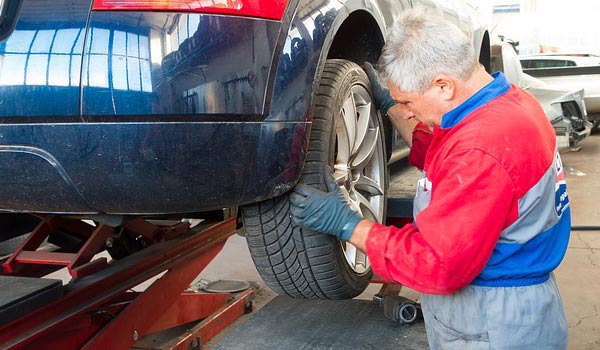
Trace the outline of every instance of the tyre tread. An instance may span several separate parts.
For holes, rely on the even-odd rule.
[[[339,243],[330,236],[304,229],[293,224],[289,215],[289,195],[287,194],[254,205],[242,207],[242,218],[251,255],[257,269],[267,284],[278,293],[285,294],[295,298],[344,299],[351,298],[359,294],[368,284],[370,273],[363,276],[359,282],[349,283],[347,274],[340,265],[336,250]],[[304,168],[299,181],[305,184],[322,187],[321,165],[327,160],[327,153],[323,147],[325,143],[329,144],[329,136],[333,127],[332,116],[336,99],[339,99],[340,87],[354,70],[360,70],[357,65],[349,61],[338,59],[329,59],[326,64],[321,77],[315,103],[315,108]]]

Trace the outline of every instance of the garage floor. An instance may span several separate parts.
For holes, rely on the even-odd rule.
[[[573,231],[565,259],[556,271],[556,275],[563,298],[567,315],[570,341],[569,350],[595,350],[600,348],[600,231]],[[573,226],[600,226],[600,151],[600,134],[595,134],[581,143],[582,149],[578,152],[566,152],[561,156],[566,170],[567,182],[572,208]],[[259,309],[275,298],[275,294],[264,285],[253,266],[244,238],[235,236],[228,241],[224,250],[198,278],[212,280],[225,279],[258,281],[260,288],[255,304]],[[392,170],[392,185],[390,191],[391,195],[410,195],[414,193],[414,171],[406,169],[401,165]],[[370,300],[380,287],[372,284],[358,299]],[[405,288],[402,294],[412,298],[418,298],[418,293]],[[231,326],[229,332],[253,316],[249,314]],[[227,333],[227,331],[210,344],[216,345]]]

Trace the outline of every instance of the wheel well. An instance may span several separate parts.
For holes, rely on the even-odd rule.
[[[336,33],[328,53],[327,59],[344,59],[352,61],[360,65],[367,61],[375,64],[379,59],[383,47],[385,43],[384,38],[375,19],[368,12],[359,10],[352,13],[343,23]],[[393,128],[388,118],[383,118],[386,152],[386,158],[390,159],[392,151],[392,142]]]
[[[374,63],[379,59],[384,43],[384,38],[374,18],[367,11],[355,11],[346,19],[335,35],[332,44],[328,53],[328,58],[332,59],[336,58],[350,60],[360,65],[367,61]]]
[[[479,61],[485,68],[487,72],[491,73],[491,51],[489,33],[486,31],[483,36],[480,51],[479,57]]]

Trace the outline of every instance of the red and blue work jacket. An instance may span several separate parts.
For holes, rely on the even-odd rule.
[[[437,294],[449,294],[469,284],[480,286],[503,287],[526,286],[545,282],[564,257],[570,234],[570,211],[563,167],[557,150],[555,133],[538,101],[528,93],[510,84],[502,73],[495,73],[494,80],[462,104],[443,116],[441,125],[434,128],[431,137],[414,138],[413,150],[427,149],[422,160],[412,154],[411,161],[423,166],[423,177],[419,180],[415,206],[415,222],[400,228],[375,224],[369,233],[366,247],[374,272],[385,280],[397,282],[421,292]]]

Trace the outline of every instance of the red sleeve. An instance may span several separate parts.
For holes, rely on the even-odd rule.
[[[422,170],[424,167],[425,157],[428,149],[433,137],[433,133],[431,129],[430,129],[422,123],[420,121],[415,127],[412,134],[412,146],[408,158],[409,164],[414,166]]]
[[[399,228],[375,224],[370,231],[367,239],[366,248],[374,272],[385,280],[397,282],[424,293],[441,294],[449,294],[465,286],[481,273],[492,253],[502,230],[517,218],[518,214],[513,184],[505,170],[495,159],[478,150],[469,150],[445,160],[443,166],[432,180],[433,186],[429,205],[416,216],[416,225],[409,224]]]

